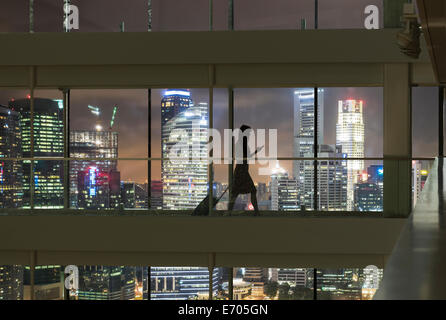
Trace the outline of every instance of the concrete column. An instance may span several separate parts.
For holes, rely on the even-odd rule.
[[[384,215],[387,217],[407,217],[412,209],[411,200],[411,168],[412,146],[412,121],[411,98],[410,73],[410,64],[386,64],[384,67],[384,128],[383,132],[384,166]]]

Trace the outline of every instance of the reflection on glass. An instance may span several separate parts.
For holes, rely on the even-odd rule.
[[[428,176],[430,172],[433,161],[427,161],[413,160],[412,163],[412,203],[413,209],[420,198],[423,189],[427,180]]]

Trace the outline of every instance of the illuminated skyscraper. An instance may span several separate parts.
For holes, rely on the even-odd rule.
[[[314,157],[314,133],[315,129],[314,116],[314,106],[315,100],[313,88],[302,88],[294,91],[294,157]],[[299,184],[301,203],[305,203],[305,199],[312,199],[312,189],[308,186],[305,185],[304,167],[305,163],[302,161],[293,161],[293,172],[294,178],[298,180]],[[324,134],[324,89],[318,89],[318,121],[317,136],[319,145],[323,144]],[[307,208],[311,208],[312,204],[310,203],[306,203]],[[314,185],[312,181],[310,185]]]
[[[62,268],[60,265],[42,265],[35,267],[34,280],[34,291],[36,300],[62,300],[64,296],[64,278]],[[26,266],[24,269],[24,300],[30,300],[31,296],[30,266]]]
[[[197,105],[189,107],[187,110],[179,113],[162,125],[162,156],[169,159],[162,162],[163,202],[163,209],[174,210],[194,209],[207,195],[207,143],[208,139],[207,130],[208,126],[207,115],[207,104],[201,103]],[[187,158],[192,157],[192,159],[176,159],[175,157]]]
[[[342,211],[347,209],[347,164],[345,160],[320,160],[318,163],[318,178],[317,182],[318,190],[318,209],[324,211]],[[307,207],[311,208],[313,204],[313,200],[312,196],[314,187],[314,168],[313,161],[303,161],[304,165],[304,194],[303,203]],[[319,156],[322,158],[342,158],[346,155],[341,152],[341,146],[325,145],[319,145]]]
[[[186,90],[167,90],[161,102],[161,125],[163,126],[170,120],[193,105],[190,92]]]
[[[338,118],[336,128],[336,145],[342,145],[342,151],[348,158],[364,158],[364,133],[363,110],[363,100],[356,100],[350,99],[348,100],[340,100],[338,103]],[[348,176],[347,189],[347,210],[354,210],[354,188],[359,179],[359,176],[364,169],[364,160],[349,160],[347,163]]]
[[[22,163],[19,161],[0,161],[0,208],[18,208],[22,206],[23,193],[22,184]],[[22,156],[21,137],[20,127],[19,125],[20,115],[16,112],[4,106],[0,106],[0,158],[18,158]]]
[[[279,268],[277,271],[277,281],[280,283],[287,283],[298,286],[303,287],[307,286],[307,269],[301,268]]]
[[[169,160],[162,160],[162,209],[173,210],[193,209],[207,196],[207,144],[208,112],[206,103],[193,104],[189,91],[181,90],[167,90],[161,102],[161,109],[162,117],[161,121],[162,133],[161,139],[162,157]],[[200,267],[181,268],[177,267],[151,267],[152,295],[153,299],[188,299],[208,293],[208,269]],[[193,157],[189,160],[178,160],[174,157]],[[214,286],[216,291],[218,278],[214,274]]]
[[[151,299],[156,300],[178,300],[203,299],[207,299],[209,290],[209,273],[208,268],[198,267],[151,267]],[[214,268],[212,277],[213,283],[213,292],[216,293],[220,284],[219,281],[220,268]]]
[[[40,98],[34,98],[34,157],[63,157],[64,146],[63,131],[63,105],[58,101]],[[34,162],[34,208],[63,208],[63,162],[56,160],[40,160]],[[20,127],[22,139],[22,145],[23,157],[31,157],[30,142],[30,99],[21,99],[19,100],[9,100],[9,109],[20,113]],[[23,161],[23,188],[24,192],[23,203],[24,207],[30,207],[30,181],[31,161]]]
[[[99,160],[89,161],[84,161],[78,160],[70,162],[70,198],[71,206],[75,208],[78,204],[78,177],[79,173],[88,171],[88,168],[93,167],[97,168],[99,174],[104,174],[117,171],[117,160],[101,160],[101,158],[118,158],[118,133],[110,130],[104,130],[98,126],[98,130],[74,130],[70,132],[70,153],[71,157],[82,158],[94,158]]]
[[[120,207],[121,195],[120,172],[112,170],[106,172],[95,166],[91,166],[84,171],[78,171],[78,199],[77,208],[82,209],[117,209]]]
[[[121,182],[121,203],[123,207],[127,209],[132,208],[136,208],[136,190],[137,186],[136,183],[132,182]]]
[[[285,169],[281,168],[277,162],[276,168],[272,170],[271,179],[271,210],[278,211],[300,210],[299,199],[299,192],[298,181],[289,177]]]
[[[371,211],[379,212],[383,210],[383,197],[382,190],[376,183],[362,182],[364,183],[359,183],[355,185],[355,210],[360,211],[373,212]]]

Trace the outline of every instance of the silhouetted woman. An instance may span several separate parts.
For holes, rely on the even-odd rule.
[[[249,173],[249,169],[248,158],[258,153],[263,147],[256,150],[253,154],[249,154],[248,141],[248,136],[243,136],[243,158],[242,163],[238,159],[234,174],[232,189],[229,202],[228,209],[230,212],[233,208],[238,195],[243,194],[251,194],[251,202],[254,207],[255,215],[259,215],[259,213],[256,195],[256,188],[251,177]],[[251,128],[246,125],[242,125],[240,129],[242,133]],[[240,143],[240,139],[238,139],[237,143]]]

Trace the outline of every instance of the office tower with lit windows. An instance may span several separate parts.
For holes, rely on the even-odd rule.
[[[78,300],[133,300],[135,297],[135,291],[136,285],[135,281],[136,277],[136,267],[120,266],[83,266],[79,268],[79,287]]]
[[[338,103],[338,115],[336,127],[336,145],[342,145],[342,152],[349,158],[364,158],[364,132],[363,109],[363,101],[361,100],[347,99],[349,100],[340,100]],[[359,180],[359,176],[364,169],[364,160],[349,160],[347,163],[348,176],[347,191],[347,210],[352,211],[354,208],[354,188]]]
[[[20,114],[4,106],[0,106],[0,208],[20,208],[22,205],[23,194],[22,183],[22,163],[19,161],[2,161],[1,158],[20,158],[22,155],[21,136],[19,120],[20,122]]]
[[[76,208],[78,204],[78,176],[80,172],[87,172],[91,168],[96,168],[99,174],[101,175],[117,171],[117,160],[109,160],[118,157],[118,133],[110,130],[106,130],[101,126],[97,126],[96,130],[76,130],[70,131],[70,156],[78,158],[93,158],[98,160],[79,160],[71,161],[70,166],[70,202],[72,207]]]
[[[244,269],[243,280],[247,282],[254,282],[263,283],[267,281],[268,277],[268,269],[266,268],[252,267],[248,267]]]
[[[191,98],[191,93],[187,90],[167,90],[164,95],[161,101],[161,125],[163,126],[170,120],[179,114],[185,111],[194,104]]]
[[[136,206],[136,183],[132,182],[121,182],[121,201],[122,207],[126,209],[135,208]]]
[[[62,268],[60,265],[41,265],[35,267],[34,285],[35,299],[38,300],[62,300],[64,296],[64,276]],[[30,271],[30,267],[27,265],[24,269],[24,300],[31,300],[31,290]]]
[[[161,102],[161,139],[162,157],[168,159],[162,161],[162,208],[166,210],[175,210],[194,209],[207,195],[207,169],[208,112],[206,103],[193,104],[189,91],[183,90],[167,90]],[[208,291],[208,269],[200,267],[185,268],[173,267],[151,267],[152,295],[153,299],[187,299],[198,297]],[[175,157],[188,158],[192,156],[192,159],[175,159]],[[219,270],[215,269],[214,278]]]
[[[272,170],[271,179],[271,210],[280,211],[291,211],[300,209],[299,198],[299,191],[298,180],[290,178],[287,173],[285,169],[281,168],[277,163],[276,167]]]
[[[294,128],[293,132],[294,140],[294,146],[293,150],[294,156],[299,158],[306,157],[314,158],[314,141],[315,123],[314,119],[315,111],[315,103],[314,88],[302,88],[294,91]],[[312,189],[308,186],[306,184],[304,173],[305,162],[301,161],[293,161],[293,177],[298,180],[299,184],[301,203],[305,203],[305,199],[308,199],[312,198]],[[323,144],[324,134],[324,89],[318,89],[318,120],[317,133],[318,145]],[[306,208],[312,208],[311,204],[307,203]],[[312,181],[310,185],[314,185]]]
[[[347,162],[341,159],[346,156],[341,151],[341,146],[325,145],[319,145],[319,156],[322,158],[335,158],[341,160],[319,160],[318,163],[317,179],[318,195],[318,209],[325,211],[342,211],[347,209]],[[303,161],[304,165],[304,205],[311,208],[313,203],[314,173],[314,168],[313,161]]]
[[[361,300],[363,280],[363,269],[317,269],[317,289],[318,299],[323,300]]]
[[[198,267],[151,267],[151,300],[182,300],[207,299],[209,291],[209,273],[208,268]],[[215,294],[221,285],[219,273],[221,272],[220,268],[214,268],[212,276],[213,293]]]
[[[207,181],[208,166],[207,165],[207,145],[208,137],[207,130],[208,126],[207,115],[207,104],[201,103],[190,107],[185,111],[179,113],[162,125],[162,156],[167,159],[162,162],[163,202],[163,209],[170,210],[176,210],[193,209],[206,197],[208,188]]]
[[[277,281],[279,284],[286,283],[290,284],[294,286],[305,287],[307,284],[307,269],[301,268],[280,268],[278,269],[277,270]]]
[[[63,157],[64,146],[63,131],[63,104],[56,100],[40,98],[34,98],[34,157]],[[34,207],[44,209],[59,208],[63,208],[63,161],[55,160],[38,160],[34,162]],[[22,151],[23,157],[31,157],[31,152],[30,143],[31,139],[30,120],[30,99],[9,100],[9,107],[10,109],[20,114],[20,126],[22,141]],[[30,181],[31,161],[23,161],[22,171],[23,173],[23,207],[30,207]]]
[[[162,181],[158,180],[153,180],[152,179],[150,189],[151,187],[150,207],[152,209],[162,209],[163,207],[163,196],[162,198],[163,192],[163,185]]]
[[[379,212],[383,210],[383,199],[382,190],[378,184],[366,182],[362,182],[355,185],[355,210],[358,211],[375,212]]]
[[[23,300],[23,273],[24,271],[23,266],[13,265],[0,265],[0,300]]]
[[[106,172],[97,167],[90,166],[86,170],[78,172],[78,199],[77,208],[82,209],[116,209],[120,208],[121,198],[120,171],[111,170]]]

